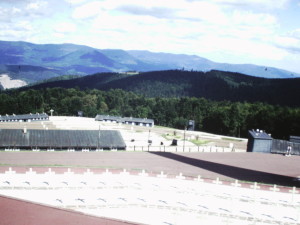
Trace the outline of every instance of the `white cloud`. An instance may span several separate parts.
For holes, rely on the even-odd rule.
[[[282,46],[299,46],[300,48],[300,41],[297,39],[292,37],[286,36],[280,36],[273,38],[275,39],[275,43],[276,43]]]
[[[236,7],[241,7],[250,9],[248,8],[250,7],[261,7],[271,9],[278,8],[282,8],[286,6],[291,0],[250,0],[210,0],[213,2],[221,4],[230,5]]]
[[[300,29],[298,29],[291,32],[291,33],[285,36],[278,36],[274,38],[273,42],[274,46],[275,46],[284,50],[292,54],[295,54],[300,56]]]
[[[57,32],[62,33],[66,33],[75,32],[77,30],[77,26],[75,24],[68,22],[65,22],[61,23],[55,25],[57,26],[53,29]]]
[[[153,1],[131,0],[124,1],[118,0],[112,1],[105,0],[101,1],[97,1],[89,2],[80,6],[75,9],[73,13],[73,17],[78,19],[89,18],[93,17],[102,12],[107,11],[116,14],[120,13],[138,16],[150,16],[159,18],[172,19],[202,20],[206,20],[214,22],[222,22],[225,18],[224,14],[218,6],[207,2],[189,2],[185,0],[175,0]]]
[[[108,35],[110,41],[113,35],[122,35],[122,38],[130,37],[140,41],[144,45],[143,49],[148,49],[150,46],[154,48],[154,43],[160,47],[155,47],[157,50],[161,47],[172,51],[172,47],[180,52],[186,52],[186,45],[192,49],[196,49],[191,44],[183,44],[188,41],[194,44],[203,46],[201,41],[205,40],[206,46],[199,49],[199,54],[204,51],[215,51],[213,39],[221,43],[223,39],[227,41],[226,45],[238,43],[242,42],[242,39],[250,39],[247,46],[251,44],[251,39],[267,41],[274,34],[277,23],[276,18],[269,14],[261,13],[254,13],[250,11],[240,11],[236,10],[228,12],[218,5],[207,2],[202,2],[193,1],[189,2],[182,0],[173,0],[170,6],[170,0],[161,1],[164,3],[156,1],[146,1],[134,0],[109,2],[108,0],[104,0],[100,2],[91,2],[76,8],[73,14],[74,18],[89,19],[91,36],[95,35],[104,37]],[[138,42],[129,39],[128,48],[137,48]],[[247,49],[252,50],[255,46],[253,43],[250,48],[240,47],[235,50]],[[155,12],[157,6],[162,11]],[[114,42],[116,47],[120,42]],[[225,50],[230,52],[230,46]],[[222,47],[222,43],[215,46]],[[135,12],[131,10],[138,10]],[[217,39],[211,37],[218,37]],[[109,32],[112,32],[110,36]]]
[[[229,22],[226,26],[221,29],[223,35],[233,36],[237,38],[250,40],[253,39],[264,41],[270,41],[276,33],[279,28],[277,20],[275,17],[269,14],[258,13],[254,13],[246,11],[237,11],[235,10],[229,18]]]
[[[30,3],[26,6],[26,10],[37,10],[41,8],[43,4],[44,4],[46,3],[39,2],[35,2],[33,3],[34,2]]]
[[[33,1],[33,0],[24,6],[26,7],[22,7],[21,10],[24,16],[28,17],[31,16],[44,15],[48,13],[49,11],[48,5],[49,6],[47,1],[43,0],[37,0]]]
[[[65,38],[66,36],[66,35],[60,32],[54,32],[53,35],[56,39],[60,40]]]
[[[275,17],[269,14],[257,13],[253,13],[249,11],[234,11],[232,18],[232,22],[236,24],[254,25],[265,26],[272,26],[276,24],[276,22],[277,22]]]
[[[298,29],[296,29],[290,32],[289,33],[290,36],[300,40],[300,28]]]
[[[76,8],[73,13],[73,17],[76,19],[83,19],[93,17],[100,13],[101,13],[102,9],[102,2],[90,2]]]
[[[73,4],[74,5],[83,3],[87,1],[88,0],[66,0],[64,1],[70,4]]]
[[[19,14],[21,11],[21,9],[14,7],[13,7],[11,11],[12,14]]]
[[[15,4],[24,3],[30,2],[33,0],[13,0],[15,1],[9,0],[1,0],[1,3],[11,4],[12,2],[15,6]]]
[[[48,3],[45,1],[26,1],[22,2],[23,5],[18,4],[14,5],[8,5],[2,8],[0,4],[0,22],[4,20],[9,21],[15,21],[20,19],[25,20],[29,20],[33,17],[41,16],[45,15],[50,11],[48,10],[47,9]]]
[[[0,35],[0,39],[6,39],[6,38],[10,40],[26,40],[30,38],[34,32],[34,29],[32,25],[27,21],[22,21],[18,22],[15,22],[13,27],[11,24],[5,23],[0,23],[0,30],[2,31]]]
[[[227,18],[226,14],[222,11],[221,7],[218,6],[214,4],[212,4],[208,2],[192,2],[190,3],[185,5],[185,7],[181,9],[179,8],[177,9],[181,11],[177,14],[178,18],[184,18],[189,20],[202,21],[211,23],[216,24],[223,24],[227,22]]]

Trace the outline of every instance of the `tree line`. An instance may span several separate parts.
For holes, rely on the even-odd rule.
[[[282,107],[282,106],[266,104],[259,102],[252,103],[244,102],[216,101],[208,100],[204,98],[187,97],[173,98],[167,98],[159,97],[151,98],[118,89],[114,89],[107,91],[102,91],[94,89],[81,90],[78,88],[45,88],[47,89],[35,90],[31,89],[22,91],[16,90],[0,93],[0,114],[24,114],[29,113],[44,112],[48,113],[52,108],[54,111],[54,115],[67,116],[76,116],[78,111],[82,111],[86,117],[94,117],[98,114],[116,115],[126,117],[150,118],[154,119],[156,125],[166,126],[180,129],[184,129],[188,120],[195,120],[195,129],[201,131],[209,132],[219,134],[240,137],[247,137],[248,129],[261,129],[272,134],[272,137],[286,139],[291,135],[296,135],[300,136],[300,108]]]

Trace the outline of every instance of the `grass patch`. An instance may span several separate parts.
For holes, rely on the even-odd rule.
[[[237,142],[241,142],[243,140],[231,138],[221,138],[222,140],[231,141]]]
[[[182,137],[183,136],[173,135],[167,134],[163,134],[162,137],[168,140],[177,139],[181,139]]]
[[[198,146],[204,145],[209,143],[209,141],[203,140],[191,140],[189,141]]]
[[[163,126],[155,125],[155,128],[161,128],[171,130],[175,130],[177,129]]]

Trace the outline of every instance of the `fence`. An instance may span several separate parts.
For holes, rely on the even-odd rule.
[[[237,149],[233,147],[213,146],[185,146],[187,147],[179,146],[154,146],[151,145],[147,146],[128,146],[126,147],[126,151],[130,151],[151,152],[244,152],[247,150],[243,149]],[[70,152],[79,151],[87,152],[92,151],[117,151],[117,149],[107,149],[83,148],[71,148],[67,149],[55,148],[21,148],[8,147],[4,148],[0,148],[0,151],[72,151]]]
[[[271,153],[286,154],[287,152],[288,146],[291,146],[291,154],[296,155],[300,155],[300,143],[297,143],[284,140],[273,139],[272,142],[272,144]]]
[[[240,151],[244,151],[246,150],[241,150],[229,147],[215,146],[154,146],[151,145],[147,146],[127,146],[126,149],[128,151],[147,151],[166,152],[229,152]]]

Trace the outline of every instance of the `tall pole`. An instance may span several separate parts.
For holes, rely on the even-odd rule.
[[[100,122],[99,123],[99,128],[98,132],[99,130],[98,141],[98,147],[100,150],[100,134],[101,136],[100,131],[101,131]]]
[[[183,153],[185,150],[185,145],[186,131],[186,127],[185,125],[184,132],[184,138],[183,142],[184,140],[183,145]]]
[[[151,130],[149,128],[148,137],[148,144],[150,139],[150,134]]]

